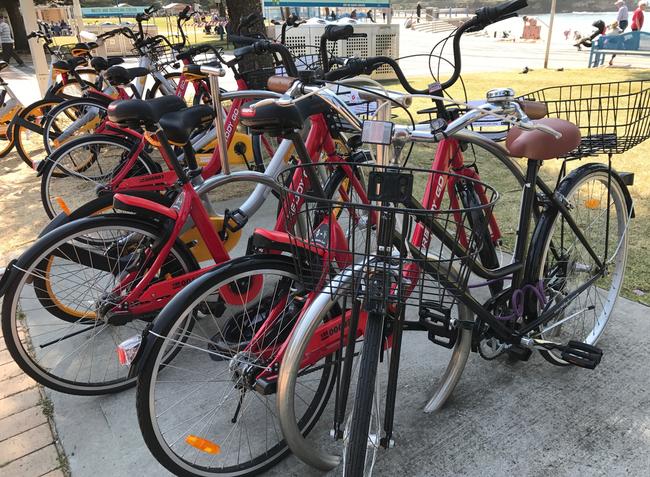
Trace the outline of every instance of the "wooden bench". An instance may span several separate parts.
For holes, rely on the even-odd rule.
[[[592,43],[588,67],[596,67],[601,66],[604,62],[606,55],[627,55],[650,56],[650,32],[645,32],[635,31],[633,32],[627,32],[620,35],[605,36],[600,36]]]

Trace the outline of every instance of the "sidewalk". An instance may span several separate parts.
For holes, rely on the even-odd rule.
[[[23,374],[6,349],[4,340],[0,339],[0,474],[4,477],[63,477],[67,472],[67,461],[53,432],[54,427],[51,402],[43,395],[40,387],[30,378]]]

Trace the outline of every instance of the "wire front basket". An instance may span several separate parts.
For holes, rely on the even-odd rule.
[[[344,180],[331,199],[324,199],[312,192],[297,192],[306,179],[323,176],[325,165],[309,164],[289,168],[278,177],[283,189],[281,211],[284,215],[290,236],[291,251],[303,282],[316,289],[327,287],[333,295],[365,301],[380,302],[384,310],[399,305],[413,305],[440,313],[449,313],[456,301],[459,291],[465,289],[470,275],[471,263],[476,262],[484,240],[489,240],[488,221],[499,194],[487,185],[455,174],[412,168],[391,169],[370,164],[354,166],[355,178],[370,185],[365,193],[349,185],[357,180]],[[450,192],[441,206],[430,209],[421,209],[411,196],[429,188],[434,184],[440,184]],[[383,229],[385,223],[392,246],[378,247],[378,231]],[[381,197],[382,203],[368,201]]]
[[[548,116],[567,120],[579,126],[582,134],[582,141],[579,147],[567,155],[567,157],[582,157],[599,154],[621,154],[646,140],[650,135],[650,81],[637,80],[617,82],[549,87],[526,94],[524,98],[546,103],[548,108]]]

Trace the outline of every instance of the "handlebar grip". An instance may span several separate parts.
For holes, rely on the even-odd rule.
[[[286,93],[288,89],[292,86],[297,79],[293,77],[287,76],[279,76],[275,75],[270,77],[267,81],[267,90],[282,94]]]
[[[186,17],[191,9],[191,8],[188,4],[181,13],[180,11],[179,17],[184,18]]]
[[[154,4],[147,8],[146,8],[144,12],[147,14],[150,14],[158,10],[158,6]]]
[[[233,54],[236,58],[240,58],[255,51],[255,49],[253,45],[249,45],[234,49]]]
[[[328,41],[336,41],[348,39],[350,37],[354,34],[354,29],[352,25],[337,26],[335,25],[329,25],[324,28],[323,38]]]
[[[518,11],[528,6],[527,0],[511,0],[492,7],[483,7],[475,11],[478,22],[484,26],[491,24],[500,20],[504,17],[510,17]]]

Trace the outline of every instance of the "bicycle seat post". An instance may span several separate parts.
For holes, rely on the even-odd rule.
[[[223,109],[221,105],[219,82],[218,78],[225,76],[225,70],[220,67],[211,67],[205,66],[200,69],[209,75],[209,79],[213,106],[215,113],[215,124],[220,157],[222,168],[222,173],[228,175],[230,172],[229,162],[227,153],[228,147],[225,132]]]

